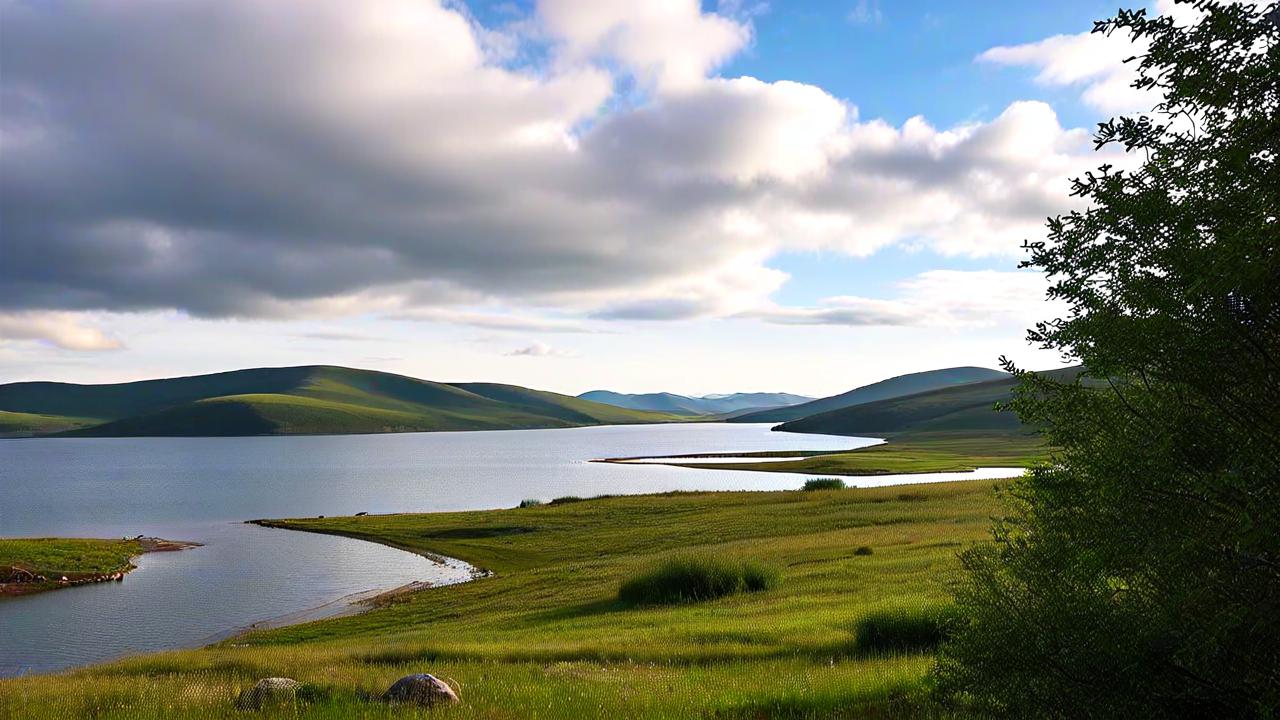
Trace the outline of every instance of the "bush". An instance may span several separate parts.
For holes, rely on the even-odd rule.
[[[536,499],[524,499],[519,503],[518,508],[526,508],[540,506],[544,504],[542,500]]]
[[[856,556],[868,556],[873,554],[873,549],[869,546],[864,546],[857,547],[853,554]]]
[[[549,505],[559,505],[580,502],[584,501],[586,498],[575,496],[561,496],[550,501]]]
[[[806,491],[825,490],[835,490],[844,489],[847,487],[844,481],[838,478],[820,478],[807,480],[802,489]]]
[[[779,583],[777,570],[751,562],[723,560],[708,556],[684,556],[667,560],[646,572],[623,583],[619,590],[619,599],[628,603],[640,605],[670,604],[703,601],[743,592],[757,592],[773,588]]]
[[[896,608],[874,612],[862,618],[856,625],[855,649],[861,653],[914,652],[932,650],[948,638],[959,617],[956,608],[950,605],[934,605],[915,608]]]

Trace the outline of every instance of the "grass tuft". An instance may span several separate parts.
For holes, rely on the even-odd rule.
[[[913,608],[901,607],[876,611],[863,617],[857,624],[855,648],[861,654],[919,652],[932,650],[947,638],[958,617],[955,607],[944,603]]]
[[[873,549],[869,546],[863,545],[856,548],[853,554],[856,556],[869,556],[873,554]]]
[[[704,601],[743,592],[758,592],[776,587],[780,579],[776,570],[753,562],[721,560],[708,555],[687,555],[668,559],[646,572],[623,583],[619,590],[619,599],[627,603],[639,605],[660,605]]]
[[[807,480],[804,484],[803,490],[807,491],[826,490],[835,490],[844,489],[847,487],[844,481],[838,478],[819,478]]]

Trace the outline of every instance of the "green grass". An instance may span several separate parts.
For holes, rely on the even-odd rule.
[[[1020,430],[1016,431],[973,433],[905,433],[888,435],[888,443],[842,452],[777,451],[754,453],[732,453],[733,456],[775,458],[793,455],[803,458],[792,461],[725,463],[702,463],[672,457],[670,464],[697,469],[744,470],[822,475],[854,476],[971,471],[979,467],[1027,467],[1047,459],[1049,451],[1038,436]]]
[[[780,582],[777,570],[748,560],[729,561],[703,554],[699,555],[681,555],[667,559],[638,575],[623,582],[618,592],[618,600],[635,605],[666,605],[711,600],[743,592],[760,592],[774,587]]]
[[[942,602],[908,607],[885,608],[869,614],[860,619],[855,630],[857,651],[865,654],[917,652],[936,649],[950,633],[958,617],[954,606]]]
[[[143,552],[142,543],[134,540],[79,539],[54,538],[0,538],[0,569],[7,570],[11,567],[18,567],[38,575],[44,575],[52,581],[63,575],[73,578],[79,576],[115,573],[132,569],[131,558]]]
[[[889,609],[943,603],[957,570],[956,551],[986,537],[995,506],[992,483],[977,481],[890,488],[776,492],[686,493],[608,498],[496,511],[284,520],[269,525],[368,539],[411,550],[459,557],[496,574],[470,583],[412,593],[366,614],[261,632],[206,648],[130,658],[61,675],[0,680],[0,716],[43,718],[233,718],[235,694],[261,677],[279,675],[327,687],[328,699],[298,707],[296,717],[416,717],[364,701],[407,673],[428,672],[458,681],[464,704],[420,717],[479,718],[811,718],[844,717],[912,718],[941,716],[926,700],[927,652],[863,652],[856,647],[859,620]],[[668,559],[691,554],[776,567],[781,581],[772,589],[677,605],[635,606],[617,599],[618,587]]]
[[[54,433],[100,423],[98,419],[0,410],[0,437],[8,436],[17,437]]]
[[[688,418],[620,408],[553,393],[494,383],[438,383],[386,373],[330,366],[263,368],[200,376],[107,385],[78,385],[40,382],[0,385],[0,434],[63,434],[83,436],[202,436],[357,433],[574,427],[588,425],[677,421]]]

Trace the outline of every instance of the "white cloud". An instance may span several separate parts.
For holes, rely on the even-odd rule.
[[[511,357],[571,357],[572,353],[555,348],[541,342],[534,342],[526,346],[504,353],[504,355]]]
[[[1037,68],[1036,82],[1051,86],[1077,86],[1082,88],[1082,99],[1091,106],[1105,113],[1115,114],[1150,110],[1159,99],[1154,93],[1130,87],[1136,78],[1133,64],[1123,62],[1145,50],[1129,40],[1127,36],[1082,33],[1071,35],[1058,35],[1036,42],[1012,46],[993,47],[978,56],[979,61],[1009,66],[1029,66]]]
[[[1134,41],[1125,33],[1102,34],[1089,32],[1057,35],[1039,41],[1011,46],[1000,46],[989,49],[979,55],[977,61],[1009,66],[1023,66],[1037,68],[1036,81],[1044,85],[1080,87],[1084,103],[1106,114],[1130,114],[1150,111],[1162,98],[1156,91],[1135,89],[1131,86],[1137,78],[1136,61],[1125,63],[1126,59],[1144,54],[1149,46],[1145,40]],[[1203,14],[1188,3],[1179,3],[1172,0],[1156,0],[1150,10],[1152,16],[1168,16],[1181,25],[1194,24]]]
[[[698,0],[593,0],[585,3],[578,0],[538,0],[538,13],[549,32],[562,41],[569,61],[602,58],[615,60],[643,79],[654,82],[661,91],[678,91],[696,87],[709,73],[748,43],[751,37],[749,25],[719,14],[702,12]]]
[[[100,329],[85,324],[82,318],[75,313],[53,312],[20,312],[16,313],[0,313],[0,344],[9,341],[34,341],[61,349],[75,351],[104,351],[120,349],[124,347],[120,341]]]
[[[1064,307],[1046,300],[1047,280],[1039,273],[1004,271],[969,271],[936,270],[925,272],[898,284],[899,296],[890,300],[848,296],[827,298],[819,306],[803,308],[774,306],[743,313],[743,317],[753,318],[784,325],[906,326],[953,328],[973,328],[1006,325],[1026,327],[1037,321],[1061,316]]]
[[[858,0],[846,17],[850,22],[859,25],[878,25],[883,22],[884,17],[880,2],[880,0]]]
[[[713,70],[750,41],[747,22],[700,10],[699,3],[543,2],[536,17],[558,43],[548,68],[513,67],[485,50],[496,42],[466,14],[431,0],[371,1],[140,0],[130,3],[0,4],[6,39],[0,46],[0,159],[24,172],[0,173],[6,259],[0,266],[0,308],[16,310],[180,310],[207,317],[277,317],[379,314],[523,330],[529,322],[470,308],[492,306],[537,308],[562,317],[539,330],[571,329],[573,315],[615,319],[732,315],[761,305],[787,278],[767,263],[779,251],[820,248],[864,256],[896,243],[926,246],[946,255],[1017,257],[1021,240],[1041,235],[1044,216],[1066,209],[1067,178],[1097,163],[1084,132],[1062,128],[1051,108],[1041,103],[1014,103],[993,121],[940,129],[917,117],[900,126],[860,120],[853,105],[811,84],[714,77]],[[653,78],[655,91],[621,102],[614,85],[626,74]]]

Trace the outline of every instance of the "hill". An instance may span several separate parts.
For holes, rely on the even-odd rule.
[[[775,429],[788,432],[845,435],[887,434],[907,432],[918,433],[959,432],[1003,433],[1024,428],[1015,414],[994,409],[996,403],[1009,400],[1017,381],[1010,376],[999,379],[961,385],[876,401],[816,414],[782,424]],[[1079,366],[1045,372],[1049,376],[1065,380],[1079,373]]]
[[[790,406],[748,413],[729,418],[728,422],[775,423],[792,421],[818,414],[856,405],[948,387],[1009,377],[1005,372],[977,367],[955,367],[896,376],[837,395]]]
[[[579,398],[630,409],[694,416],[703,415],[721,415],[779,407],[808,402],[814,398],[786,393],[738,393],[693,397],[668,393],[625,394],[602,390],[582,393]]]
[[[244,369],[208,375],[103,385],[34,382],[0,385],[0,433],[36,435],[54,433],[83,436],[225,436],[291,434],[325,434],[570,427],[588,425],[673,421],[677,416],[618,408],[565,395],[491,383],[438,383],[387,373],[331,366]]]

